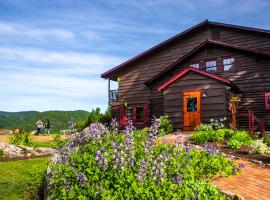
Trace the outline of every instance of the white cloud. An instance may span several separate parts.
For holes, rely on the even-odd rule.
[[[22,110],[40,110],[63,109],[67,110],[82,109],[88,109],[100,107],[104,110],[107,104],[107,81],[100,78],[100,74],[111,67],[120,63],[123,59],[118,57],[86,53],[82,53],[70,51],[66,52],[44,50],[32,48],[22,48],[2,47],[0,50],[0,91],[1,95],[0,104],[0,110],[11,110],[15,111]]]
[[[94,54],[88,53],[79,53],[71,51],[62,52],[56,51],[43,50],[41,49],[13,47],[0,47],[0,59],[3,60],[19,60],[24,61],[35,62],[40,63],[38,62],[49,63],[65,64],[76,65],[85,65],[98,67],[108,65],[112,66],[116,64],[121,62],[123,59],[118,57],[103,55]]]
[[[51,39],[51,37],[55,38],[59,40],[69,40],[74,39],[75,35],[72,31],[58,28],[39,28],[27,25],[15,24],[0,21],[0,35],[12,36],[16,36],[16,37],[20,36],[32,38],[37,39]]]

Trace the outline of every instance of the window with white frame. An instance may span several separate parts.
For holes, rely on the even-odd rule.
[[[206,71],[209,72],[216,72],[217,70],[217,68],[216,61],[207,61],[206,64]]]
[[[199,69],[200,65],[199,63],[194,63],[189,65],[194,68]]]
[[[223,59],[223,67],[224,71],[229,71],[232,67],[234,63],[235,59],[233,58],[225,58],[227,59]]]

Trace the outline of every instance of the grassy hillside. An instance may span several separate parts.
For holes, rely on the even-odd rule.
[[[40,118],[43,122],[47,119],[49,119],[51,124],[51,132],[57,132],[60,130],[68,129],[68,123],[72,118],[76,121],[81,121],[87,118],[89,114],[89,112],[80,110],[76,111],[53,111],[39,112],[35,111],[17,112],[4,112],[0,111],[0,128],[22,128],[26,130],[26,131],[30,131],[35,130],[35,122]]]

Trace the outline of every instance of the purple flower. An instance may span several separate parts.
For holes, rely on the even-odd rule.
[[[244,168],[244,164],[242,163],[240,163],[238,167],[240,169]]]

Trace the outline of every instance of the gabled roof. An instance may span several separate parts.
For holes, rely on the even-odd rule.
[[[208,72],[193,68],[194,67],[189,67],[187,68],[178,74],[174,76],[173,77],[158,88],[158,91],[162,91],[163,90],[170,85],[180,78],[187,74],[189,72],[194,72],[208,77],[219,81],[224,83],[224,84],[229,86],[233,88],[235,91],[240,92],[239,88],[236,87],[231,81],[215,75],[211,73],[208,73]]]
[[[184,61],[198,51],[204,47],[208,45],[214,45],[229,48],[247,52],[257,55],[265,56],[270,57],[270,53],[253,49],[252,48],[248,48],[235,45],[232,45],[227,43],[211,40],[206,40],[180,58],[168,66],[163,70],[159,73],[154,76],[150,79],[144,83],[148,85],[151,84],[155,81],[159,79],[160,77],[173,69],[178,65]]]
[[[225,27],[233,28],[234,29],[243,30],[260,33],[266,34],[270,34],[270,30],[266,30],[248,27],[241,26],[228,24],[216,22],[206,20],[202,22],[178,34],[159,44],[134,57],[119,65],[102,74],[101,75],[102,78],[109,78],[111,75],[119,70],[123,69],[128,65],[137,61],[152,53],[153,53],[162,48],[187,35],[193,32],[195,32],[201,29],[210,25]]]

